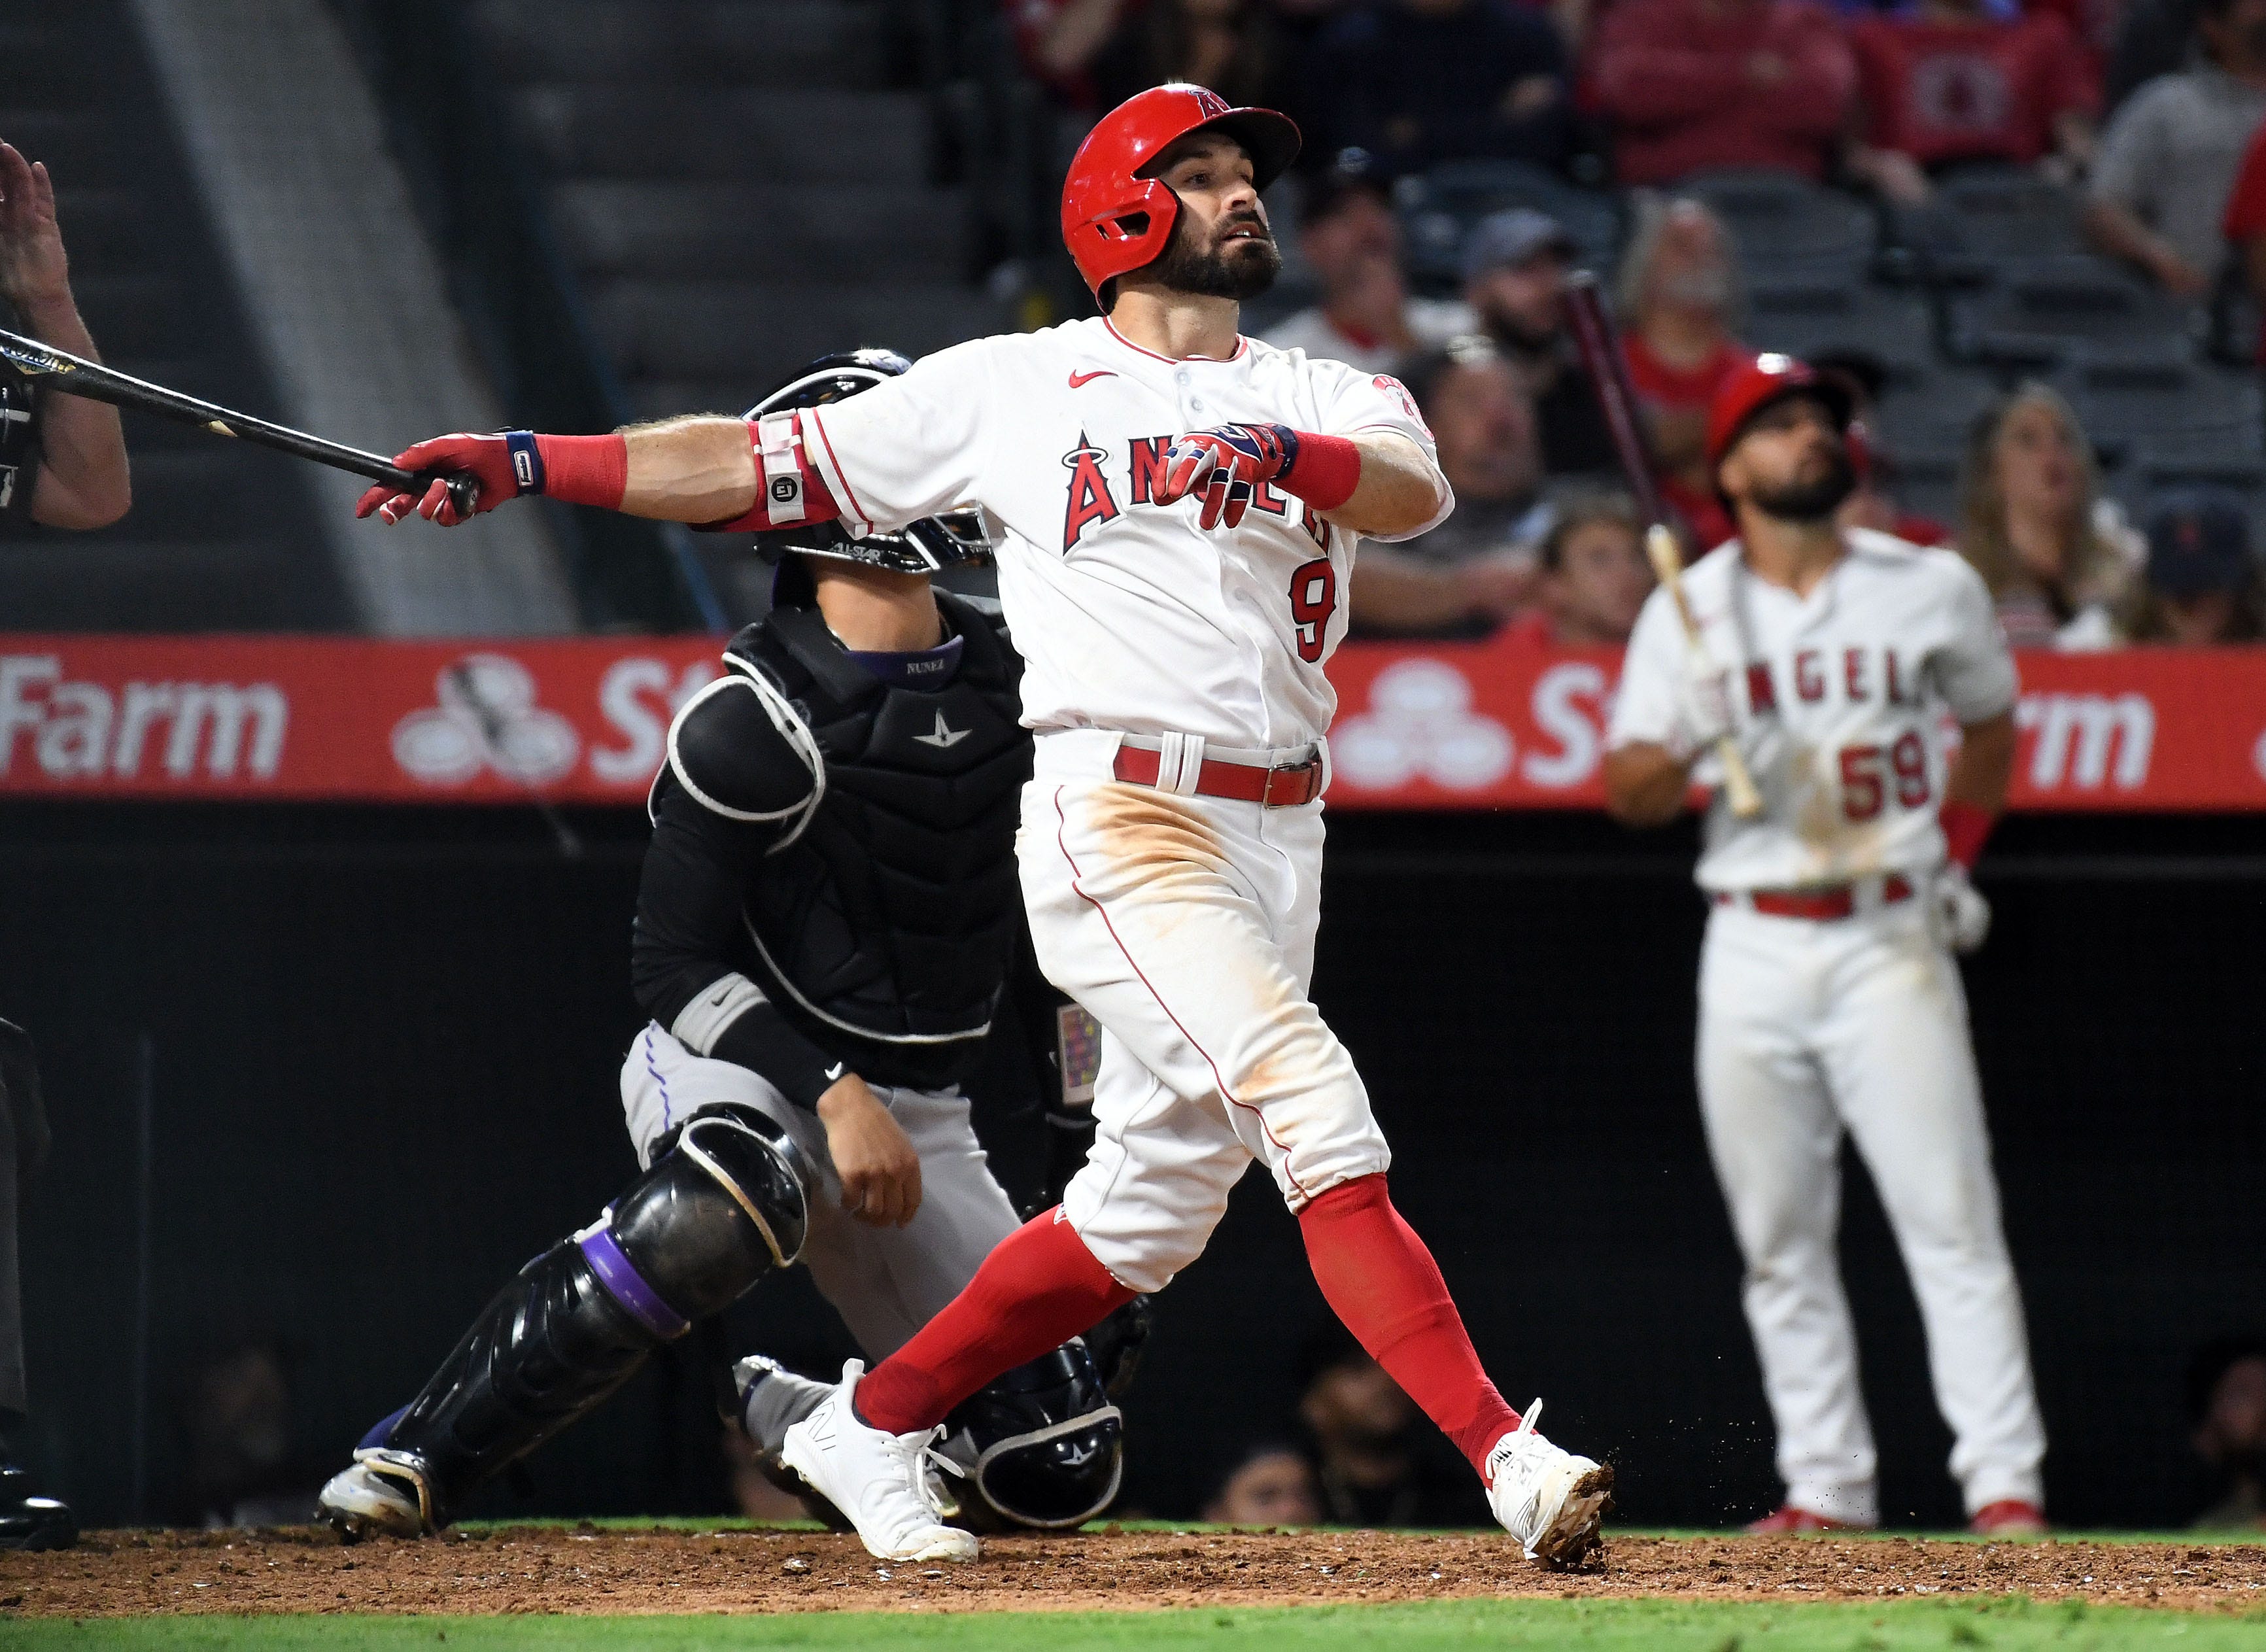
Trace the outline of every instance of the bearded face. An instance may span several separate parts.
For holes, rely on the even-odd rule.
[[[1747,502],[1760,512],[1789,523],[1815,523],[1829,520],[1856,488],[1856,474],[1845,444],[1837,440],[1825,449],[1812,455],[1789,476],[1754,485],[1750,489]]]
[[[1268,291],[1281,271],[1282,259],[1265,216],[1256,206],[1227,213],[1210,224],[1201,224],[1185,204],[1176,215],[1171,240],[1153,267],[1155,280],[1166,289],[1185,294],[1245,301]]]

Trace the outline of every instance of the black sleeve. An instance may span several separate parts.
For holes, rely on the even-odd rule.
[[[644,860],[632,942],[632,980],[640,1005],[701,1055],[744,1065],[773,1084],[795,1104],[809,1108],[849,1068],[803,1036],[735,966],[749,881],[764,874],[766,851],[793,825],[814,789],[813,772],[790,739],[774,725],[752,688],[727,680],[689,705],[671,728],[668,764],[657,780],[652,807],[654,834]]]

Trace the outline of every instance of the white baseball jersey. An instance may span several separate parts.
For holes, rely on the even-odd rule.
[[[2016,697],[2015,670],[1983,581],[1955,552],[1919,547],[1881,532],[1856,529],[1846,535],[1846,552],[1805,599],[1752,574],[1735,539],[1705,556],[1685,574],[1684,586],[1710,660],[1727,670],[1738,742],[1765,803],[1761,816],[1741,822],[1719,793],[1709,812],[1697,881],[1708,892],[1799,888],[1892,872],[1926,874],[1941,864],[1946,851],[1937,818],[1945,773],[1943,714],[1968,725],[2011,710]],[[1665,588],[1648,599],[1626,650],[1608,742],[1685,743],[1688,643]],[[1703,757],[1696,774],[1714,779],[1714,759]]]
[[[1323,664],[1343,636],[1355,537],[1278,490],[1262,486],[1237,530],[1199,530],[1200,497],[1164,508],[1153,502],[1170,442],[1183,432],[1235,422],[1278,423],[1328,435],[1389,429],[1434,452],[1431,435],[1398,381],[1243,339],[1230,360],[1172,360],[1131,344],[1100,318],[1027,334],[995,336],[947,348],[855,398],[803,413],[809,456],[853,531],[890,530],[954,504],[982,504],[1005,534],[998,557],[1000,596],[1026,668],[1023,722],[1039,731],[1092,727],[1145,735],[1181,732],[1237,749],[1297,747],[1325,734],[1336,705]],[[1432,527],[1453,504],[1444,478],[1439,515],[1400,538]]]

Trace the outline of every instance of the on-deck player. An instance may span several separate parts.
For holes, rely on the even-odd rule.
[[[1386,1196],[1388,1152],[1352,1062],[1308,998],[1321,866],[1324,737],[1335,702],[1322,665],[1345,632],[1344,590],[1358,537],[1406,539],[1442,520],[1453,504],[1419,413],[1397,382],[1241,338],[1238,303],[1268,287],[1281,263],[1258,194],[1296,155],[1297,132],[1285,117],[1177,84],[1141,93],[1101,120],[1075,157],[1062,201],[1064,234],[1105,317],[947,348],[850,404],[755,422],[698,418],[606,437],[449,438],[411,450],[416,464],[479,472],[481,509],[546,479],[550,494],[662,518],[768,527],[819,514],[882,531],[947,505],[978,501],[1001,523],[1000,594],[1026,661],[1022,719],[1039,736],[1017,851],[1040,965],[1104,1027],[1094,1148],[1060,1204],[1005,1239],[960,1297],[869,1375],[852,1363],[828,1403],[787,1434],[786,1459],[848,1514],[877,1556],[972,1559],[976,1540],[939,1524],[921,1464],[933,1430],[956,1402],[997,1374],[1162,1286],[1200,1253],[1250,1160],[1264,1161],[1301,1224],[1314,1273],[1333,1308],[1487,1480],[1495,1514],[1532,1556],[1566,1558],[1593,1544],[1611,1471],[1549,1444],[1487,1380],[1434,1261]],[[430,493],[383,507],[450,523],[455,508]]]
[[[1776,1427],[1786,1502],[1754,1529],[1783,1531],[1878,1523],[1875,1446],[1860,1393],[1854,1339],[1836,1261],[1840,1142],[1846,1129],[1870,1170],[1911,1276],[1925,1321],[1936,1399],[1956,1438],[1949,1464],[1977,1531],[2042,1531],[2043,1430],[2034,1396],[2019,1290],[2005,1243],[1960,976],[1952,954],[1980,946],[1990,913],[1968,876],[2002,803],[2014,759],[2015,671],[1982,581],[1960,557],[1865,530],[1837,530],[1833,513],[1853,487],[1845,392],[1798,361],[1766,355],[1725,383],[1711,407],[1707,456],[1739,537],[1697,561],[1684,580],[1703,646],[1691,647],[1665,590],[1651,596],[1631,639],[1615,703],[1604,776],[1612,812],[1634,824],[1664,823],[1681,809],[1694,777],[1711,781],[1716,739],[1732,730],[1765,802],[1760,817],[1739,821],[1719,793],[1709,808],[1697,880],[1713,903],[1701,964],[1697,1068],[1704,1126],[1746,1267],[1744,1302]],[[1946,711],[1963,731],[1947,764],[1937,737]]]

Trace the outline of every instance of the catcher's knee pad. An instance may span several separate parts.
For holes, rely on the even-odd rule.
[[[673,1339],[695,1321],[720,1312],[773,1268],[788,1266],[799,1257],[808,1229],[809,1173],[800,1153],[782,1127],[755,1109],[723,1107],[701,1110],[666,1143],[649,1170],[612,1204],[601,1222],[575,1238],[594,1271],[621,1305],[659,1338]]]
[[[1122,1476],[1123,1423],[1082,1340],[1076,1340],[1002,1375],[953,1411],[941,1449],[967,1470],[962,1516],[972,1524],[1057,1530],[1074,1527],[1100,1513],[1116,1495]]]

